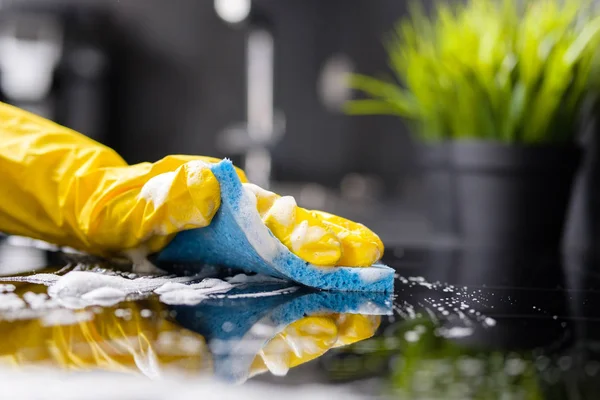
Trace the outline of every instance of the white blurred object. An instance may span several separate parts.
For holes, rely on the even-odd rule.
[[[340,187],[342,196],[349,199],[358,200],[373,200],[381,197],[383,190],[383,183],[380,177],[372,175],[367,175],[352,173],[345,175],[341,182]]]
[[[0,62],[1,78],[0,82],[3,92],[12,101],[34,101],[39,100],[47,96],[51,89],[55,69],[61,57],[63,48],[61,27],[55,19],[49,17],[31,16],[17,16],[2,23],[4,24],[0,30]]]
[[[318,84],[318,91],[323,104],[331,111],[340,112],[344,104],[351,99],[352,92],[348,83],[348,79],[353,70],[353,66],[351,61],[345,54],[334,54],[327,60],[322,69]]]
[[[0,275],[5,275],[16,274],[24,272],[31,271],[45,267],[47,263],[45,250],[39,248],[31,247],[15,246],[3,241],[0,245]]]
[[[227,153],[239,154],[243,156],[243,167],[249,180],[259,186],[268,189],[271,183],[272,161],[271,147],[283,136],[285,129],[285,118],[283,114],[275,110],[273,98],[274,86],[274,39],[272,34],[264,25],[251,25],[247,35],[246,48],[246,121],[242,123],[235,123],[220,133],[217,142],[218,148]]]
[[[298,198],[299,204],[306,208],[313,209],[325,209],[327,205],[327,192],[323,186],[317,184],[309,183],[300,188],[300,193]]]
[[[249,31],[247,42],[247,113],[248,135],[255,143],[264,145],[269,144],[273,137],[274,110],[273,105],[273,81],[274,49],[273,38],[270,32],[260,29]],[[244,162],[244,168],[250,180],[261,187],[268,188],[270,181],[272,160],[270,152],[263,146],[248,150]]]
[[[251,0],[214,0],[214,4],[215,10],[219,17],[225,21],[232,24],[239,23],[243,21],[249,16],[251,8]]]
[[[53,251],[55,252],[60,250],[60,247],[57,246],[44,241],[30,238],[21,236],[12,235],[7,237],[5,243],[14,247],[23,247],[41,249],[39,250]]]

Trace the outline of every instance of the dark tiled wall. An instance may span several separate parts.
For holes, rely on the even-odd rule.
[[[114,27],[107,33],[115,44],[115,69],[117,78],[113,83],[111,104],[113,121],[105,140],[117,149],[131,162],[157,159],[169,153],[191,153],[224,156],[216,147],[216,135],[231,123],[243,120],[245,112],[244,31],[227,25],[215,15],[212,0],[69,0],[80,7],[97,6],[107,9],[113,18]],[[382,117],[350,117],[326,110],[318,93],[317,84],[323,68],[333,54],[349,58],[358,72],[373,73],[387,70],[381,42],[382,36],[405,10],[405,1],[399,0],[255,0],[254,4],[271,19],[275,33],[275,97],[276,107],[286,113],[287,133],[276,149],[275,172],[278,179],[314,180],[336,185],[346,172],[372,173],[387,176],[392,187],[405,175],[413,152],[406,130],[398,119]]]
[[[132,161],[155,159],[168,153],[189,152],[222,156],[215,145],[215,135],[233,121],[243,121],[245,104],[244,85],[244,31],[226,25],[214,14],[212,1],[184,0],[129,0],[113,3],[120,33],[123,38],[123,75],[119,89],[121,103],[118,147]],[[287,132],[277,149],[275,172],[279,179],[315,179],[334,184],[347,171],[385,174],[395,182],[410,161],[411,147],[405,130],[400,122],[392,118],[351,117],[328,111],[323,105],[317,91],[317,82],[325,62],[334,54],[347,55],[361,72],[375,73],[386,68],[381,38],[404,9],[404,2],[395,0],[282,0],[259,0],[255,2],[273,22],[276,44],[275,106],[286,114]]]

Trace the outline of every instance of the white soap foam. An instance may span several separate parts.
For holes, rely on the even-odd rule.
[[[261,219],[257,209],[257,200],[255,195],[250,189],[243,187],[239,202],[239,212],[234,215],[235,220],[242,229],[246,237],[250,244],[265,261],[270,262],[282,251],[278,247],[278,241],[272,237],[268,229]]]
[[[0,284],[0,293],[2,293],[13,292],[16,288],[16,286],[12,284]]]
[[[369,301],[365,301],[360,304],[358,308],[352,311],[357,314],[366,315],[390,315],[394,312],[387,307],[381,306],[376,303]]]
[[[23,298],[27,303],[31,309],[38,310],[48,309],[55,308],[57,304],[53,299],[50,299],[46,293],[41,293],[37,294],[32,292],[26,292],[23,296]]]
[[[100,287],[82,295],[81,298],[85,303],[94,304],[92,305],[111,306],[117,304],[125,299],[128,294],[119,289],[110,287]]]
[[[383,278],[388,273],[385,269],[375,266],[366,268],[354,267],[343,267],[346,268],[351,268],[360,278],[363,282],[367,283],[371,283],[376,282]],[[321,267],[315,266],[315,268],[320,268],[321,272],[330,273],[334,273],[338,267]]]
[[[251,275],[247,275],[242,273],[234,276],[235,277],[224,278],[231,284],[240,284],[261,283],[284,283],[287,281],[261,274]]]
[[[107,306],[116,304],[132,294],[147,294],[167,283],[179,283],[193,280],[193,277],[183,277],[175,278],[159,277],[147,278],[143,277],[131,279],[116,275],[107,275],[95,272],[85,271],[72,271],[58,278],[53,282],[49,282],[48,295],[65,307],[75,309],[95,305]],[[34,274],[29,281],[39,281]],[[48,281],[46,278],[41,281]]]
[[[172,282],[168,282],[153,291],[157,294],[162,294],[178,290],[182,290],[187,288],[187,286],[181,283]]]
[[[294,292],[297,288],[287,288],[270,292],[239,294],[225,297],[224,293],[236,286],[259,282],[283,282],[277,279],[260,275],[256,276],[238,275],[230,279],[230,282],[212,278],[204,278],[201,282],[191,283],[200,277],[136,277],[132,279],[119,275],[106,272],[73,270],[62,276],[50,274],[40,274],[23,277],[1,278],[5,280],[34,283],[48,286],[48,295],[29,292],[25,294],[23,299],[11,292],[5,293],[0,293],[0,310],[7,311],[22,310],[28,306],[33,310],[53,309],[60,306],[74,310],[96,305],[101,306],[109,306],[117,304],[126,299],[130,295],[147,295],[154,293],[160,296],[160,300],[168,304],[196,304],[210,295],[220,294],[217,297],[246,298],[271,296]]]
[[[38,274],[26,276],[10,277],[4,277],[0,278],[0,281],[5,282],[24,282],[49,286],[58,280],[61,277],[58,275],[41,273],[43,274]]]
[[[74,325],[79,323],[93,320],[94,316],[93,312],[85,311],[75,311],[67,309],[61,308],[52,311],[41,316],[41,322],[42,326],[57,326]]]
[[[168,282],[153,291],[158,294],[163,294],[180,290],[201,290],[206,293],[220,292],[230,290],[233,286],[231,283],[225,282],[219,279],[207,278],[202,281],[198,283],[190,284],[185,284],[174,282]]]
[[[140,274],[156,274],[162,272],[162,271],[149,261],[147,257],[150,252],[144,244],[136,248],[130,249],[123,252],[123,253],[133,264],[132,268],[135,273]]]
[[[295,211],[297,207],[297,204],[294,198],[290,196],[285,196],[276,200],[271,208],[268,212],[265,217],[271,216],[279,223],[284,226],[288,226],[292,225],[295,219]]]
[[[48,291],[49,295],[53,297],[80,297],[96,289],[109,287],[120,290],[125,293],[129,294],[139,292],[151,291],[170,280],[162,278],[148,278],[128,279],[115,275],[107,275],[85,271],[72,271],[61,277]]]
[[[381,268],[372,267],[370,268],[357,268],[358,270],[357,272],[358,274],[364,282],[369,283],[375,282],[383,278],[387,273],[387,271]]]
[[[187,171],[187,182],[188,186],[198,185],[202,181],[203,177],[203,172],[211,167],[210,163],[200,160],[193,160],[186,163],[185,167]]]
[[[258,199],[258,197],[265,198],[270,198],[274,200],[276,200],[278,196],[275,193],[262,188],[261,187],[251,183],[242,183],[242,186],[246,189],[253,193]]]
[[[319,226],[309,226],[307,221],[302,221],[292,232],[290,236],[291,245],[293,250],[297,252],[305,245],[308,243],[315,243],[319,241],[327,233],[325,229]]]
[[[292,287],[286,288],[266,292],[246,293],[237,294],[229,295],[217,295],[214,297],[223,298],[230,298],[228,299],[237,298],[254,298],[267,297],[286,294],[292,293],[299,289],[298,287]]]
[[[209,294],[226,292],[233,288],[232,284],[218,279],[208,278],[198,283],[187,285],[169,282],[154,290],[154,292],[160,295],[161,302],[168,304],[177,304],[194,305],[199,303],[209,295]]]
[[[164,204],[167,198],[175,177],[176,177],[176,173],[172,171],[170,172],[166,172],[155,176],[151,178],[145,183],[140,192],[140,197],[153,204],[154,208],[158,208]]]
[[[200,303],[207,298],[206,294],[201,291],[190,289],[179,289],[160,295],[160,301],[166,304],[175,305],[196,305]]]
[[[14,293],[2,293],[0,296],[0,311],[10,311],[25,308],[26,304],[24,300]]]

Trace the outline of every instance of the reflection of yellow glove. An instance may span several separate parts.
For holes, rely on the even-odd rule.
[[[312,316],[306,317],[292,323],[268,342],[259,353],[252,364],[250,376],[268,371],[277,375],[284,375],[289,369],[312,360],[321,356],[329,350],[333,348],[344,346],[361,341],[373,336],[380,324],[381,318],[377,316],[346,314],[331,314],[333,315]]]
[[[220,189],[218,181],[205,165],[218,160],[194,156],[169,156],[157,162],[129,165],[114,151],[76,132],[12,106],[0,103],[0,230],[8,233],[27,236],[101,255],[119,255],[140,247],[149,252],[155,252],[163,248],[178,231],[208,226],[220,204]],[[305,260],[318,265],[368,266],[380,258],[383,252],[383,245],[376,235],[363,226],[325,213],[313,212],[297,207],[292,198],[278,196],[249,184],[245,184],[257,197],[258,209],[265,223],[290,250]],[[238,171],[241,181],[246,182],[243,172]]]
[[[188,371],[196,374],[200,372],[212,374],[212,359],[203,337],[180,327],[164,318],[164,307],[156,301],[121,303],[122,316],[113,308],[103,309],[99,314],[89,310],[57,310],[45,311],[47,318],[31,320],[22,320],[0,321],[0,335],[3,339],[0,343],[0,363],[19,367],[36,366],[47,366],[73,370],[101,370],[130,373],[143,373],[152,377],[168,370]],[[54,324],[53,319],[57,320],[64,325]],[[73,320],[70,325],[64,318]]]
[[[117,307],[105,308],[99,311],[93,308],[75,311],[62,309],[43,310],[39,319],[15,319],[4,320],[0,313],[0,364],[18,367],[45,366],[71,370],[101,370],[126,373],[141,373],[153,377],[169,371],[186,372],[192,374],[213,374],[213,358],[203,337],[172,322],[164,305],[153,298],[151,299],[120,303]],[[268,341],[256,356],[249,372],[250,377],[270,370],[273,374],[284,374],[287,370],[319,357],[332,348],[348,345],[371,337],[379,326],[380,316],[344,314],[325,314],[306,317],[292,323]],[[44,293],[46,288],[27,284],[19,287],[15,293],[21,297],[27,292]]]

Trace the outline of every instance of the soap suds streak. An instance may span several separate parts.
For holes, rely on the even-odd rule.
[[[268,297],[272,296],[292,293],[298,290],[298,287],[292,287],[288,288],[280,289],[265,292],[249,293],[238,294],[226,295],[218,295],[214,297],[221,298],[228,298],[232,299],[237,298],[253,298]]]
[[[241,273],[243,274],[238,274],[232,277],[225,278],[226,281],[232,284],[240,284],[261,283],[285,283],[285,280],[260,274],[252,275],[248,275]]]
[[[180,283],[175,283],[169,282],[154,290],[154,293],[159,294],[161,302],[174,305],[179,304],[191,305],[198,304],[210,294],[226,292],[235,287],[231,284],[218,279],[206,278],[201,282],[187,285]]]
[[[23,277],[3,277],[0,281],[26,282],[48,286],[47,294],[37,294],[30,292],[25,293],[23,298],[12,292],[0,293],[0,311],[22,310],[27,307],[40,310],[62,307],[75,310],[93,306],[112,306],[124,301],[128,296],[135,295],[145,296],[156,294],[163,303],[175,305],[180,304],[192,305],[197,304],[204,299],[217,294],[219,298],[229,297],[225,293],[234,288],[252,283],[264,283],[283,282],[273,278],[262,276],[250,276],[239,274],[229,279],[229,282],[213,278],[205,278],[198,282],[199,276],[185,277],[140,277],[128,278],[120,275],[97,272],[76,270],[69,272],[62,276],[50,274],[39,274]],[[287,288],[265,292],[232,295],[231,298],[245,298],[273,296],[293,292],[298,288]]]

